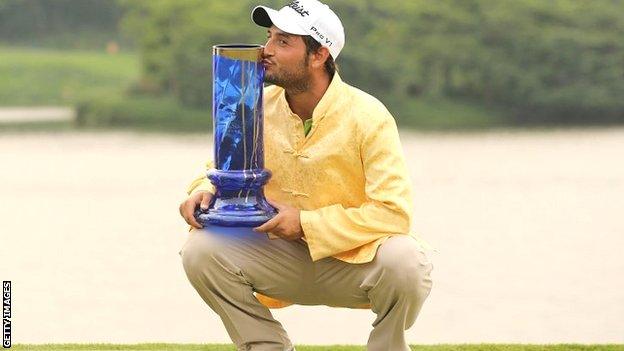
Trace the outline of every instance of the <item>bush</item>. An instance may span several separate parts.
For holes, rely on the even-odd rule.
[[[76,109],[76,126],[80,128],[102,127],[107,128],[127,128],[137,130],[143,130],[175,132],[195,132],[208,133],[212,128],[211,110],[195,109],[182,106],[171,97],[162,98],[146,97],[132,97],[110,96],[105,98],[100,96],[96,98],[85,99],[78,103]]]

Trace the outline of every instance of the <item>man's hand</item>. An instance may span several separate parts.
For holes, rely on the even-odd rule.
[[[194,212],[199,205],[203,209],[208,209],[211,200],[214,194],[206,191],[201,191],[203,192],[198,192],[188,197],[189,198],[181,203],[179,209],[180,213],[187,223],[193,227],[199,229],[204,227],[196,220],[194,216]]]
[[[278,210],[278,214],[274,217],[262,225],[253,229],[253,230],[257,232],[269,233],[279,236],[280,238],[292,241],[296,240],[304,236],[300,221],[300,210],[296,208],[284,204],[280,204],[267,199],[270,204]]]

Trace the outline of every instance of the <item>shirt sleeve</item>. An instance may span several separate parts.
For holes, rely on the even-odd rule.
[[[207,177],[205,172],[210,169],[214,168],[214,163],[211,159],[205,163],[205,169],[203,173],[194,179],[188,187],[186,191],[188,195],[192,195],[198,192],[203,191],[207,191],[215,194],[216,190],[215,187]]]
[[[370,123],[360,142],[360,153],[366,181],[365,190],[367,201],[355,208],[345,208],[341,203],[313,210],[301,210],[300,215],[301,224],[313,261],[351,250],[391,234],[408,234],[411,226],[412,201],[411,194],[411,184],[404,157],[395,120],[389,113],[382,119],[374,123]]]

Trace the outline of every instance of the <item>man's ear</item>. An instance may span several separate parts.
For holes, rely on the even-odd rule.
[[[313,68],[323,68],[326,61],[330,55],[329,51],[326,47],[322,46],[316,52],[311,54],[312,56],[310,62]]]

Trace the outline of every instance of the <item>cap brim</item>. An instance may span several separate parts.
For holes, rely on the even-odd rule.
[[[269,8],[265,6],[256,6],[252,11],[252,18],[253,22],[260,26],[265,27],[270,27],[274,25],[281,30],[287,33],[298,35],[307,35],[308,33],[301,28],[298,24],[290,20],[285,16],[279,12],[273,9]]]

